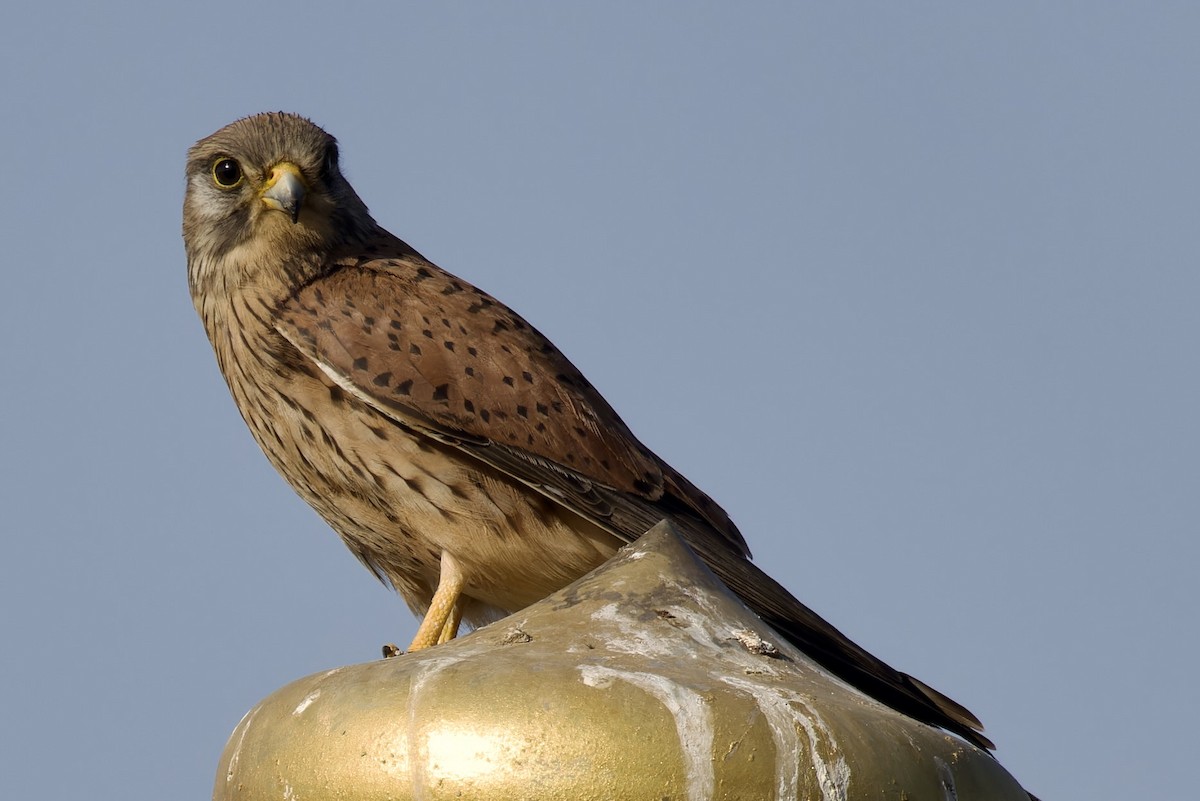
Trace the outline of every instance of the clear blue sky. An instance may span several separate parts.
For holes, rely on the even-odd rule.
[[[244,710],[284,683],[320,669],[375,658],[383,641],[406,642],[416,625],[401,602],[379,586],[265,462],[236,413],[187,296],[180,224],[185,149],[237,116],[276,108],[305,113],[340,137],[348,175],[379,220],[438,263],[504,298],[555,340],[597,384],[641,438],[730,510],[766,569],[861,644],[966,704],[985,721],[1004,765],[1044,799],[1185,798],[1194,793],[1200,485],[1200,269],[1197,261],[1200,15],[1193,4],[1030,3],[717,6],[706,4],[391,4],[347,11],[322,2],[195,4],[18,4],[0,25],[3,267],[0,489],[5,531],[0,568],[0,782],[10,798],[208,798],[220,749]]]

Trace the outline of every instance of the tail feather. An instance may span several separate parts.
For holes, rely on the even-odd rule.
[[[727,586],[754,612],[795,646],[839,678],[886,705],[917,720],[945,729],[990,752],[996,747],[983,733],[983,725],[968,709],[920,681],[891,667],[855,643],[745,558],[731,558],[727,546],[717,541],[700,527],[687,527],[689,544]]]

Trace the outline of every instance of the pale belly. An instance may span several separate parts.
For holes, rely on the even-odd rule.
[[[267,457],[300,495],[340,534],[357,557],[396,588],[416,614],[424,613],[438,582],[442,552],[451,553],[466,576],[464,618],[477,626],[540,600],[601,564],[622,544],[616,537],[525,486],[445,444],[413,433],[319,377],[301,376],[285,384],[287,396],[272,387],[237,400],[247,422]]]

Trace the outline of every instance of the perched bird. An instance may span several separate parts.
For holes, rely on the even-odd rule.
[[[453,639],[463,619],[477,626],[536,602],[588,572],[665,517],[678,524],[692,549],[765,622],[832,673],[900,712],[991,749],[978,720],[964,707],[863,650],[752,564],[744,537],[717,504],[642,444],[567,357],[515,312],[490,295],[436,266],[377,224],[340,171],[337,141],[309,120],[287,113],[266,113],[239,120],[196,143],[188,152],[183,223],[190,292],[232,395],[247,425],[270,461],[376,576],[396,589],[422,619],[412,650]]]

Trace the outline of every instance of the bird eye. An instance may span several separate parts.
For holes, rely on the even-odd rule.
[[[244,176],[239,163],[235,160],[230,158],[220,158],[214,164],[212,170],[213,179],[217,185],[223,188],[232,188],[238,185]]]

